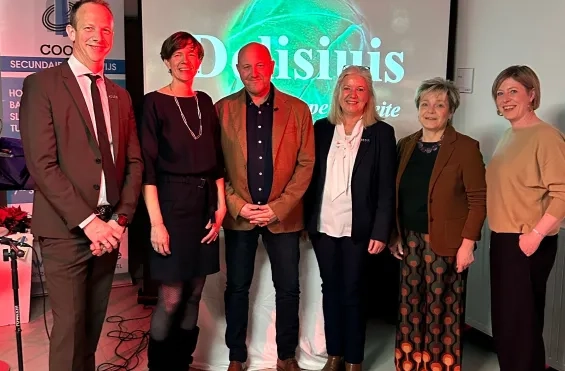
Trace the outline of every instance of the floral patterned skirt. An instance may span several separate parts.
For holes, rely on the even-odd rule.
[[[403,242],[404,254],[401,270],[400,299],[399,318],[396,335],[395,364],[397,371],[461,371],[461,332],[464,321],[464,311],[465,289],[467,270],[460,274],[456,270],[456,257],[437,256],[430,247],[429,235],[407,231]]]

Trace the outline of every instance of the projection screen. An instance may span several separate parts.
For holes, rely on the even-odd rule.
[[[170,77],[159,55],[162,42],[172,33],[181,30],[194,34],[203,44],[205,51],[204,61],[195,81],[195,87],[208,93],[216,101],[242,87],[235,67],[238,49],[250,41],[259,41],[269,48],[275,62],[274,85],[281,90],[299,97],[309,104],[314,120],[328,115],[331,94],[337,77],[345,65],[364,65],[370,67],[377,95],[378,112],[386,121],[394,126],[398,139],[418,129],[416,108],[414,102],[415,89],[422,80],[437,76],[445,77],[448,46],[450,0],[430,0],[424,2],[409,0],[208,0],[195,2],[182,0],[142,1],[144,82],[145,92],[151,92],[169,83]]]

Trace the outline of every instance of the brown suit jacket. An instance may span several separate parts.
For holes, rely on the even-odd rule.
[[[273,182],[268,204],[279,220],[267,226],[272,233],[296,232],[302,230],[304,226],[302,198],[307,189],[311,179],[314,163],[314,133],[312,117],[308,107],[303,101],[275,89],[273,120]],[[252,202],[248,187],[247,168],[247,148],[245,90],[243,89],[218,101],[216,106],[222,130],[221,141],[225,160],[226,174],[226,202],[229,214],[224,218],[224,228],[236,230],[251,230],[254,226],[238,214],[245,204]]]
[[[81,235],[79,224],[92,214],[98,203],[102,167],[100,154],[93,125],[84,98],[77,81],[67,62],[28,76],[24,79],[19,116],[19,125],[27,166],[36,185],[33,210],[32,231],[36,236],[58,238],[72,238]],[[121,189],[120,200],[115,209],[115,213],[125,214],[132,220],[140,191],[143,167],[131,99],[127,91],[105,77],[109,103],[115,162],[119,185]]]
[[[428,225],[431,247],[440,256],[455,256],[464,238],[476,241],[480,240],[482,227],[486,216],[486,193],[485,168],[478,141],[455,131],[450,125],[446,130],[431,176],[428,193]],[[407,164],[422,134],[422,130],[400,140],[398,144],[399,165],[396,182],[396,222],[398,231],[402,231],[398,213],[399,187],[401,179]]]

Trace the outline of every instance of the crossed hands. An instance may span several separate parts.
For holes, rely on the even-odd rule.
[[[109,253],[118,248],[125,228],[119,225],[114,219],[107,222],[102,221],[99,217],[95,217],[92,221],[85,226],[83,230],[84,232],[91,242],[90,249],[94,256],[100,256],[105,253]]]
[[[257,205],[248,203],[244,205],[239,214],[239,215],[248,220],[252,224],[257,225],[261,227],[268,225],[278,220],[277,216],[274,213],[270,206],[266,205]]]

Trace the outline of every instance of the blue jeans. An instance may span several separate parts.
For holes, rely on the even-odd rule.
[[[272,276],[276,294],[276,338],[278,358],[284,360],[295,356],[295,352],[298,345],[299,329],[299,262],[300,256],[298,232],[274,234],[264,227],[257,227],[252,230],[246,231],[225,230],[227,279],[227,287],[225,293],[225,309],[227,326],[225,340],[230,351],[229,360],[234,361],[245,362],[247,358],[246,340],[248,321],[249,299],[249,292],[254,272],[255,257],[258,244],[258,238],[261,234],[271,264]]]

